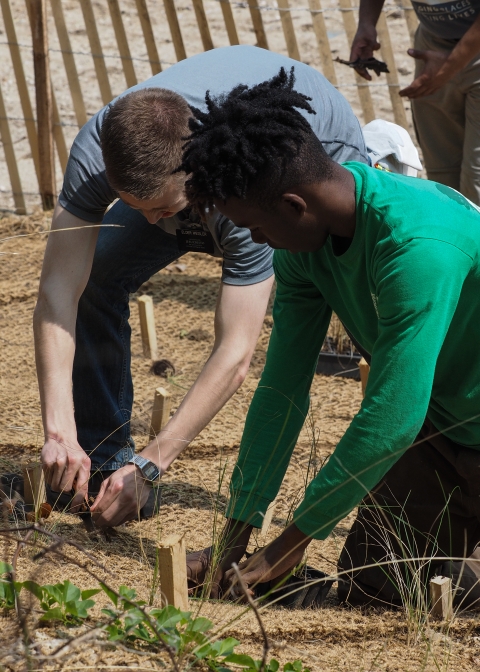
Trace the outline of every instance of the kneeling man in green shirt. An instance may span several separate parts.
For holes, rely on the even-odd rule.
[[[264,371],[249,410],[237,462],[231,481],[231,497],[223,540],[227,547],[214,581],[213,595],[234,590],[238,575],[229,567],[242,558],[253,527],[260,527],[267,508],[277,494],[309,407],[309,390],[333,310],[372,364],[363,404],[329,459],[310,483],[291,523],[279,537],[239,566],[243,580],[249,587],[284,576],[299,562],[311,539],[325,539],[340,520],[360,504],[359,512],[339,560],[341,599],[352,604],[401,604],[398,567],[406,573],[413,557],[425,580],[448,565],[445,558],[468,558],[480,540],[480,210],[455,190],[436,183],[381,171],[358,163],[334,164],[305,120],[313,112],[307,97],[294,90],[294,74],[281,71],[277,77],[254,87],[240,87],[218,99],[207,98],[208,113],[196,110],[181,169],[192,175],[187,183],[189,199],[202,211],[213,205],[239,227],[249,229],[253,240],[275,248],[274,262],[277,287],[273,313],[274,323]],[[208,549],[188,557],[190,579],[202,582],[212,552]]]

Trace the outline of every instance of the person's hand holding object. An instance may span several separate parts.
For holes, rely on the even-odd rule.
[[[41,459],[46,482],[54,492],[59,493],[75,491],[70,508],[74,513],[88,496],[88,483],[90,475],[90,458],[76,441],[65,442],[48,435],[41,452]]]

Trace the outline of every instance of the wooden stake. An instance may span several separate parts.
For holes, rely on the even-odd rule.
[[[153,300],[151,296],[145,295],[138,298],[138,303],[142,342],[143,346],[143,352],[144,356],[153,360],[158,359],[157,341],[155,327]]]
[[[164,0],[164,6],[169,26],[176,55],[177,61],[183,60],[187,58],[184,44],[181,32],[175,7],[174,0]]]
[[[23,468],[24,490],[24,500],[27,505],[33,506],[35,513],[35,518],[37,518],[42,504],[46,502],[46,494],[44,476],[41,462],[35,462],[37,463],[32,463]]]
[[[357,84],[358,93],[362,108],[364,120],[364,125],[375,119],[375,113],[368,83],[359,74],[355,72],[355,77]],[[352,44],[356,31],[357,27],[352,7],[351,0],[339,0],[339,5],[343,10],[341,12],[349,45]]]
[[[322,66],[323,74],[333,85],[337,86],[337,80],[335,70],[328,38],[327,30],[323,13],[320,10],[322,9],[320,0],[309,0],[309,4],[312,15],[312,22],[318,45]]]
[[[258,0],[247,0],[252,20],[254,31],[256,35],[257,41],[257,46],[262,48],[269,49],[268,43],[262,17],[261,12],[258,6]]]
[[[192,0],[196,16],[197,21],[204,50],[205,52],[214,48],[203,3],[203,0]]]
[[[130,51],[118,1],[119,0],[107,0],[120,55],[127,85],[129,88],[137,84],[137,79]]]
[[[32,23],[32,34],[37,116],[38,140],[40,172],[40,191],[44,210],[52,210],[55,204],[56,192],[53,133],[53,109],[49,62],[47,25],[46,0],[30,0]]]
[[[40,182],[40,173],[38,153],[38,144],[37,131],[32,107],[21,56],[10,6],[9,0],[0,0],[3,16],[5,29],[10,51],[14,71],[24,118],[28,138],[38,183]]]
[[[414,39],[419,22],[413,7],[410,0],[406,0],[402,3],[404,7],[405,17],[411,41],[412,48],[414,45]]]
[[[276,506],[276,501],[277,503],[276,497],[269,505],[265,514],[259,536],[263,539],[267,536],[273,517]]]
[[[99,87],[102,99],[104,105],[106,105],[112,100],[113,96],[110,85],[106,66],[98,33],[97,26],[91,0],[80,0],[80,4],[84,18],[87,33]]]
[[[52,9],[65,68],[78,125],[81,127],[87,122],[87,116],[83,97],[78,76],[78,74],[67,28],[65,21],[61,0],[51,0]]]
[[[229,2],[225,1],[221,1],[220,4],[224,19],[228,36],[229,37],[230,45],[238,45],[240,44],[237,31],[233,14],[232,8]]]
[[[451,578],[445,577],[433,577],[430,582],[431,604],[432,602],[431,614],[443,620],[451,620],[453,616],[452,587],[452,582]]]
[[[362,357],[359,362],[360,378],[361,378],[362,392],[363,396],[365,396],[366,387],[367,385],[370,367],[366,360]]]
[[[26,214],[26,207],[19,173],[10,131],[10,127],[8,122],[6,110],[0,85],[0,138],[2,142],[8,171],[12,188],[14,201],[17,214]]]
[[[137,10],[141,24],[151,68],[153,75],[157,74],[162,71],[161,64],[155,40],[146,0],[136,0]]]
[[[171,395],[162,387],[158,387],[155,392],[149,437],[151,441],[157,436],[169,420],[171,407]]]
[[[292,17],[288,0],[277,0],[279,11],[289,57],[296,60],[300,61],[300,56],[297,42],[293,24]]]
[[[188,594],[186,564],[186,557],[185,544],[183,535],[171,535],[164,540],[158,547],[160,586],[162,597],[162,601],[165,605],[172,605],[177,608],[183,610],[188,610]]]
[[[384,12],[381,12],[377,24],[378,37],[381,44],[381,52],[384,60],[387,64],[389,71],[386,75],[387,82],[389,86],[389,93],[394,114],[395,123],[408,130],[407,120],[402,98],[399,95],[400,88],[394,56],[388,27]]]

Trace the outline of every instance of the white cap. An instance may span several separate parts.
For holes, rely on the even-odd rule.
[[[418,152],[408,132],[401,126],[381,119],[377,119],[365,125],[362,129],[368,153],[373,165],[378,163],[389,170],[406,175],[416,176],[418,170],[422,170],[422,165],[419,158]]]

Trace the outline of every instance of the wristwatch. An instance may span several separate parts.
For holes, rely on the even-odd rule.
[[[144,479],[153,486],[159,483],[160,477],[160,471],[156,464],[149,460],[144,458],[139,455],[134,455],[128,462],[136,465],[140,470]]]

